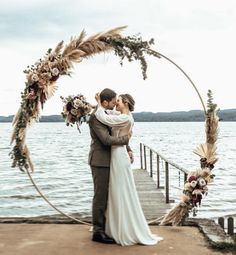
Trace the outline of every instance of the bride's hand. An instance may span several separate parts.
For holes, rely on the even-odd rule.
[[[101,105],[100,97],[100,93],[96,93],[95,96],[96,102],[97,100],[98,105]]]

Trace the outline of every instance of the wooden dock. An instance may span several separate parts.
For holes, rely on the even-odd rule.
[[[149,175],[147,171],[143,169],[136,169],[134,170],[133,170],[135,182],[142,208],[144,212],[144,214],[147,220],[150,220],[162,217],[171,206],[168,202],[167,204],[163,193],[163,189],[157,189],[156,185],[154,181]]]

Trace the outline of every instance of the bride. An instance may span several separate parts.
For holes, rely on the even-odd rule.
[[[124,246],[136,244],[151,245],[158,243],[162,238],[152,234],[147,223],[140,204],[136,189],[129,156],[126,149],[125,145],[112,146],[111,155],[109,189],[108,202],[106,214],[106,224],[105,228],[106,234],[114,239],[120,245]],[[112,127],[112,136],[123,136],[128,134],[132,129],[134,122],[131,111],[133,111],[135,102],[131,95],[127,94],[123,94],[118,97],[116,105],[116,112],[112,111],[107,114],[101,105],[99,94],[96,94],[96,99],[98,103],[98,107],[95,113],[97,119],[105,125]]]

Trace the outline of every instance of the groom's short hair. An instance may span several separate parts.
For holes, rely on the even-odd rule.
[[[117,94],[116,93],[116,92],[108,88],[103,89],[100,93],[100,97],[101,103],[106,100],[108,102],[109,102],[114,98],[115,98]]]

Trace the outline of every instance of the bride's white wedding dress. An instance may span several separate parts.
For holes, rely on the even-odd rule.
[[[112,146],[111,155],[109,189],[108,202],[106,216],[106,234],[113,238],[119,244],[123,246],[131,245],[135,244],[152,245],[156,244],[158,241],[162,240],[162,238],[152,234],[147,223],[140,204],[136,189],[129,156],[126,149],[126,146]],[[112,136],[120,136],[127,135],[132,128],[134,121],[132,115],[122,114],[116,115],[106,114],[103,107],[98,107],[98,108],[95,114],[98,120],[106,125],[112,127]]]

